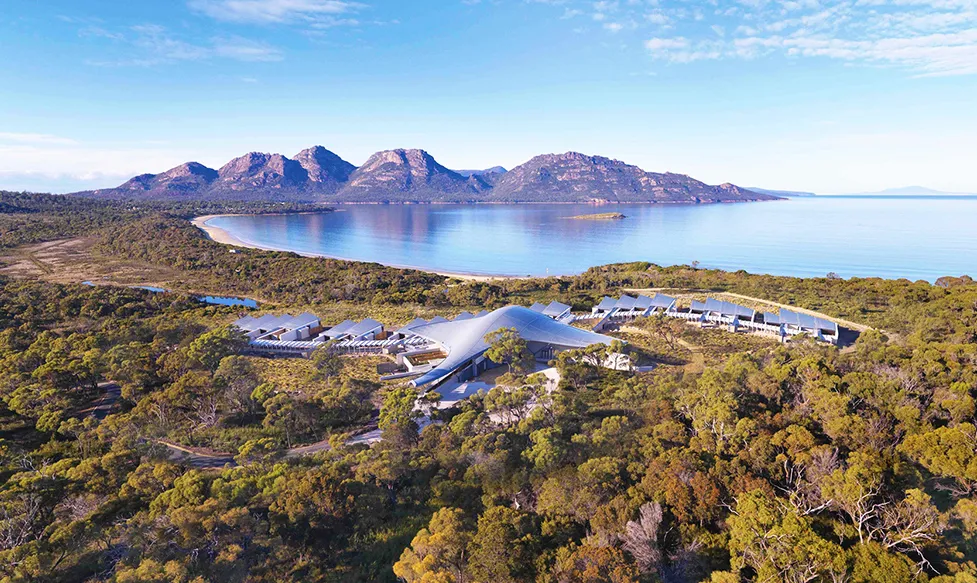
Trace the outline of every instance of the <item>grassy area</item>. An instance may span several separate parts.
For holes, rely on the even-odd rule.
[[[310,387],[310,379],[313,372],[313,366],[310,360],[302,358],[278,358],[248,357],[249,361],[254,365],[260,377],[266,382],[274,384],[278,390],[293,393],[306,393]],[[376,355],[346,356],[342,357],[344,365],[339,377],[339,382],[349,379],[358,379],[380,383],[380,378],[376,368],[378,364],[391,361],[387,357]]]

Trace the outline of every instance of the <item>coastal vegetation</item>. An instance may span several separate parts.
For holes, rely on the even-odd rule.
[[[874,279],[786,278],[637,263],[596,267],[578,276],[479,282],[381,266],[246,249],[233,254],[188,224],[186,206],[129,208],[122,204],[5,194],[0,221],[50,223],[49,230],[11,235],[10,246],[84,235],[91,238],[91,261],[137,260],[158,267],[172,294],[0,276],[0,581],[220,582],[224,581],[512,583],[807,581],[973,583],[977,576],[977,286],[970,278],[946,278],[934,283]],[[204,305],[182,290],[262,298],[262,310],[308,308],[335,318],[353,314],[401,324],[414,317],[558,299],[580,310],[631,288],[738,294],[825,312],[865,326],[854,345],[844,349],[803,340],[785,345],[763,338],[689,326],[670,319],[648,319],[615,333],[658,367],[639,374],[591,366],[585,351],[559,355],[560,389],[547,395],[525,371],[518,341],[501,330],[495,357],[509,369],[495,389],[438,414],[419,432],[414,389],[378,380],[379,357],[338,357],[324,352],[309,359],[270,359],[240,354],[244,340],[228,326],[243,309]],[[207,454],[228,454],[226,466],[201,468],[175,458],[162,441]],[[378,427],[384,438],[373,446],[348,442],[349,436]],[[291,455],[290,449],[320,443],[310,455]]]
[[[137,219],[163,213],[168,216],[185,218],[216,213],[276,213],[325,211],[329,208],[318,205],[270,202],[219,201],[178,201],[174,202],[147,200],[131,201],[95,200],[78,197],[37,193],[0,191],[0,249],[12,248],[22,245],[91,234],[107,227],[126,224]]]

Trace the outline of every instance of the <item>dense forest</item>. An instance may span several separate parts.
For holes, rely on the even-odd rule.
[[[310,359],[268,359],[242,354],[243,339],[228,326],[241,309],[204,305],[189,295],[0,278],[0,581],[74,582],[403,581],[407,583],[792,582],[977,582],[977,285],[968,278],[946,278],[936,282],[785,278],[646,264],[604,266],[574,277],[468,283],[410,270],[252,250],[231,254],[187,223],[187,208],[131,208],[37,195],[3,195],[0,225],[48,224],[49,231],[0,233],[9,246],[83,234],[98,238],[92,252],[166,265],[180,274],[174,286],[259,297],[271,307],[400,317],[559,299],[581,309],[629,287],[733,292],[817,310],[873,327],[844,349],[803,340],[787,344],[651,318],[617,334],[659,367],[641,374],[597,368],[583,353],[565,353],[554,363],[563,377],[557,391],[547,394],[532,375],[506,374],[495,389],[439,413],[419,432],[414,389],[378,379],[375,359],[318,353]],[[167,442],[194,451],[231,454],[222,467],[196,467],[167,448]],[[384,439],[371,446],[348,441],[349,436],[378,425]],[[293,455],[295,447],[317,442],[328,444],[308,455]]]
[[[123,200],[119,201],[91,200],[85,198],[37,193],[0,191],[0,249],[82,235],[89,235],[107,227],[124,225],[137,219],[162,213],[168,216],[186,218],[215,213],[252,212],[266,212],[285,213],[327,209],[316,205],[301,205],[289,203],[255,202],[186,201],[177,203],[146,200]]]

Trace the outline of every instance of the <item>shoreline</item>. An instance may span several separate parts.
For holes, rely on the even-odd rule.
[[[253,216],[240,213],[229,213],[197,216],[190,221],[193,226],[201,230],[211,240],[217,243],[234,247],[262,250],[294,253],[302,257],[335,259],[345,261],[362,261],[324,254],[303,252],[260,245],[244,241],[222,228],[206,224],[209,220],[220,217],[239,216]],[[440,271],[412,266],[394,265],[383,263],[384,266],[400,269],[409,269],[457,279],[466,281],[487,282],[495,280],[506,280],[531,279],[530,276],[496,275],[489,275],[458,272]]]

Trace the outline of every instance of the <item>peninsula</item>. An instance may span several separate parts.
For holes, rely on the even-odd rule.
[[[585,214],[568,217],[568,219],[579,220],[618,220],[627,218],[623,213],[617,212],[609,212],[605,213]]]

